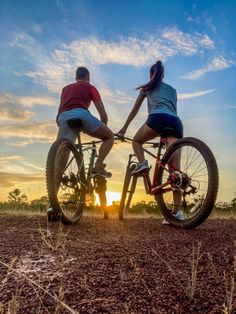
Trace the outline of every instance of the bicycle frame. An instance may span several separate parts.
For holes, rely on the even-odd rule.
[[[80,134],[77,135],[78,143],[79,144],[75,144],[75,146],[82,156],[83,158],[84,152],[88,151],[92,151],[91,152],[89,159],[88,169],[87,173],[86,182],[87,186],[89,186],[91,179],[90,175],[93,168],[94,167],[95,159],[97,156],[97,149],[96,144],[101,143],[101,141],[94,141],[83,143],[81,143]],[[84,162],[82,166],[86,166],[84,164]],[[84,161],[84,158],[83,159]]]
[[[100,191],[106,191],[106,182],[107,182],[104,178],[98,177],[91,177],[91,173],[95,163],[95,160],[97,156],[97,149],[96,144],[100,144],[103,140],[100,140],[82,143],[81,142],[80,134],[79,133],[77,134],[78,144],[75,144],[75,146],[80,153],[83,160],[84,161],[84,152],[89,151],[91,151],[91,154],[90,154],[88,166],[86,180],[86,186],[88,193],[93,192],[94,189],[95,191],[98,195]],[[84,162],[82,163],[81,167],[85,167]],[[93,179],[93,185],[91,182]],[[80,172],[80,168],[79,171],[77,172]]]
[[[156,195],[162,188],[162,192],[166,192],[173,191],[173,187],[168,187],[173,181],[176,177],[174,172],[170,173],[170,169],[176,170],[182,173],[182,172],[173,165],[172,164],[168,164],[168,170],[161,162],[161,152],[163,148],[164,148],[166,144],[166,140],[162,138],[161,137],[160,142],[155,143],[149,142],[146,143],[152,145],[153,148],[158,148],[157,154],[156,155],[150,152],[148,149],[144,148],[145,153],[146,153],[151,156],[155,159],[155,166],[152,181],[149,174],[149,170],[141,174],[140,176],[142,176],[144,180],[144,184],[145,188],[147,194]],[[164,184],[158,185],[157,182],[158,174],[160,167],[164,168],[170,175],[168,179]],[[136,156],[134,154],[129,154],[128,166],[129,168],[132,162],[132,157]],[[124,138],[129,140],[131,140],[128,138]]]

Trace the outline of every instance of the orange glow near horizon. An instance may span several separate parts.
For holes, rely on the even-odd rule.
[[[113,204],[113,202],[118,202],[120,201],[121,193],[117,192],[110,191],[106,191],[107,202],[107,206],[109,206]],[[98,193],[97,195],[96,193],[96,198],[95,202],[98,204],[100,204],[99,199]]]

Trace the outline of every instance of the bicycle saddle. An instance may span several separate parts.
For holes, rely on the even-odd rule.
[[[79,119],[69,119],[67,122],[68,126],[72,129],[76,129],[78,131],[82,131],[83,126],[82,125],[82,121]]]
[[[168,127],[164,127],[162,130],[161,134],[160,134],[162,138],[165,138],[170,136],[170,134],[171,136],[174,130],[174,128]]]

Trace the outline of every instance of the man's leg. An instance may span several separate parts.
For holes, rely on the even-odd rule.
[[[88,133],[90,136],[101,139],[103,141],[99,149],[99,152],[98,157],[96,161],[95,168],[99,169],[102,168],[103,168],[103,163],[106,157],[109,153],[113,145],[114,141],[114,136],[112,131],[104,124],[97,129],[97,130],[92,133]]]

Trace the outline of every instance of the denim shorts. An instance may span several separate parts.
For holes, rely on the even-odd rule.
[[[84,133],[90,133],[88,134],[94,133],[97,129],[103,125],[103,123],[89,112],[89,111],[82,108],[76,108],[74,109],[62,112],[58,117],[58,122],[59,128],[57,138],[65,138],[70,140],[74,142],[76,137],[76,135],[74,131],[68,126],[67,121],[70,119],[80,119],[82,123]]]
[[[146,124],[152,129],[156,131],[158,135],[164,138],[172,136],[173,137],[178,138],[182,138],[183,136],[183,126],[181,121],[179,117],[164,113],[157,113],[155,114],[150,114],[147,119]]]

